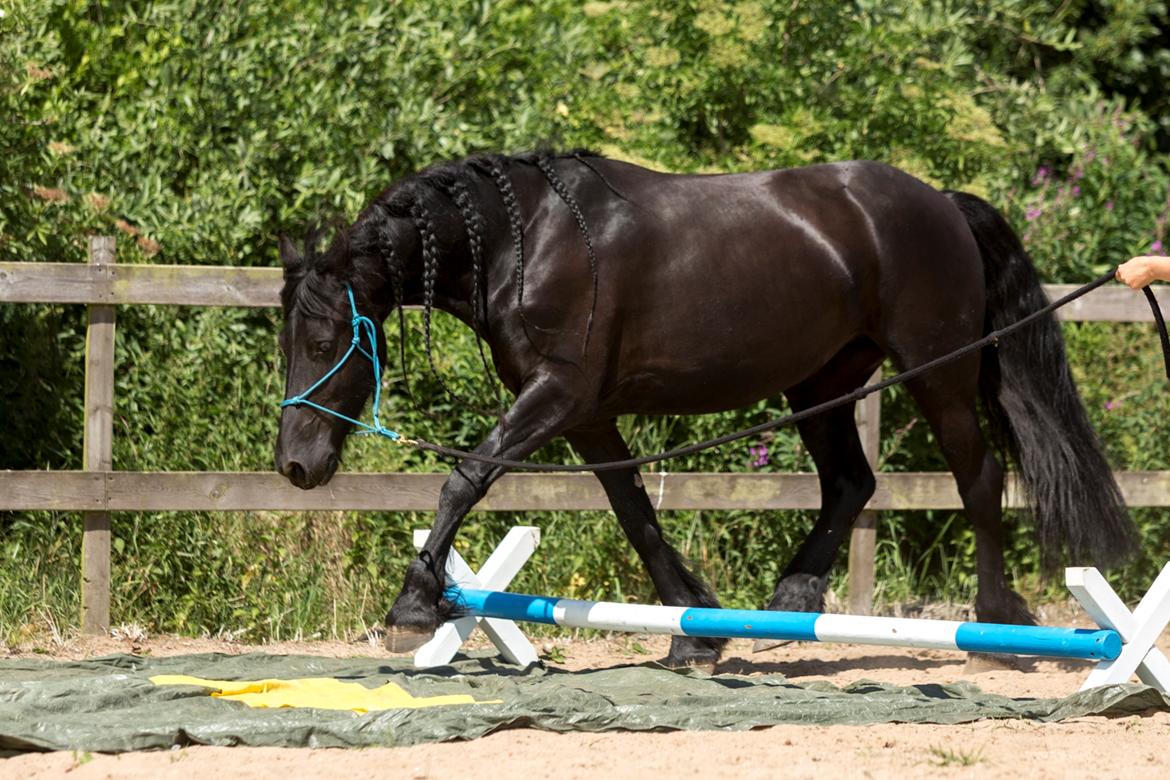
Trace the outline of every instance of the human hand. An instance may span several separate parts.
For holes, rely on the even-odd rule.
[[[1170,258],[1159,256],[1137,256],[1119,266],[1115,275],[1118,280],[1135,290],[1146,287],[1152,282],[1157,280],[1170,281]]]

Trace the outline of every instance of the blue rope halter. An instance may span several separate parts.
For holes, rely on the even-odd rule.
[[[353,337],[349,348],[337,363],[324,375],[303,392],[283,400],[280,404],[281,409],[291,406],[307,406],[346,421],[362,429],[357,435],[379,435],[397,442],[403,438],[398,432],[388,429],[381,424],[379,417],[381,378],[382,368],[377,353],[376,326],[370,318],[358,313],[351,285],[346,284],[346,290],[352,314],[351,322],[353,330]],[[371,361],[373,371],[374,393],[372,408],[372,425],[350,417],[309,400],[308,397],[332,377],[356,351]],[[367,337],[370,344],[369,352],[361,344],[363,334]]]

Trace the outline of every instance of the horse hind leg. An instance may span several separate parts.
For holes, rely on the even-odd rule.
[[[668,543],[656,517],[656,513],[636,469],[595,472],[605,491],[621,527],[645,566],[663,605],[697,607],[720,607],[717,598],[687,567],[678,552]],[[614,422],[610,420],[575,429],[566,433],[566,438],[587,462],[601,462],[631,458],[629,450]],[[712,671],[727,640],[714,638],[673,636],[668,656],[662,662],[670,668],[695,667]]]
[[[814,612],[823,612],[829,575],[837,554],[858,516],[875,490],[875,480],[861,446],[853,416],[853,404],[829,412],[800,425],[801,436],[816,464],[821,493],[821,510],[814,526],[786,567],[767,607],[771,610]]]
[[[1024,600],[1010,586],[1006,577],[1003,551],[1004,535],[1001,504],[1005,472],[980,428],[976,404],[979,355],[940,367],[908,382],[907,386],[931,428],[955,480],[965,512],[975,531],[978,586],[975,608],[978,620],[983,622],[1034,625],[1035,621]]]
[[[838,551],[859,514],[874,492],[875,479],[862,447],[854,417],[854,404],[849,404],[798,423],[799,433],[816,466],[822,501],[818,520],[785,569],[768,605],[770,610],[822,612],[829,574]],[[860,386],[881,361],[881,354],[871,342],[856,342],[841,352],[820,372],[786,393],[792,408],[798,411],[839,396]],[[769,641],[757,644],[757,651],[777,644]]]

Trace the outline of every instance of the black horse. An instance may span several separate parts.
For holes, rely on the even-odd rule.
[[[475,453],[521,460],[560,434],[590,463],[630,457],[614,419],[621,414],[700,414],[732,409],[782,392],[796,411],[857,389],[887,356],[898,369],[913,368],[1037,310],[1047,303],[1031,263],[1009,223],[989,204],[967,193],[941,192],[886,164],[852,162],[734,175],[670,175],[580,152],[559,155],[479,156],[430,168],[390,186],[321,254],[308,245],[303,257],[283,239],[285,325],[281,334],[289,394],[304,392],[336,363],[351,343],[351,311],[345,287],[351,284],[358,311],[380,323],[403,302],[423,305],[445,310],[475,329],[488,345],[497,374],[516,399]],[[1070,375],[1058,324],[1049,316],[996,345],[920,376],[907,384],[944,453],[977,536],[978,619],[1006,623],[1033,623],[1029,610],[1005,579],[1001,512],[1004,471],[981,427],[977,406],[981,398],[992,443],[1015,461],[1031,502],[1038,540],[1051,562],[1064,556],[1108,566],[1132,551],[1136,535]],[[875,485],[849,405],[804,421],[798,430],[817,466],[822,494],[821,515],[777,585],[768,609],[821,611],[830,564]],[[388,649],[405,652],[425,641],[450,612],[442,597],[447,554],[464,516],[506,469],[467,459],[455,468],[442,489],[433,530],[386,618]],[[596,472],[624,531],[643,561],[664,605],[717,606],[718,602],[665,540],[638,473],[633,469]],[[327,482],[335,471],[349,424],[303,404],[284,408],[275,456],[278,470],[303,489]],[[373,389],[369,363],[351,359],[313,393],[313,402],[356,418]],[[720,656],[721,640],[674,637],[668,664],[710,664]],[[377,327],[378,351],[385,356],[385,337]]]

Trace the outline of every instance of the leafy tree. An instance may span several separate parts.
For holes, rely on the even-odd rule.
[[[732,171],[870,157],[896,164],[936,186],[972,190],[1003,206],[1021,231],[1047,281],[1081,282],[1131,253],[1161,248],[1170,203],[1167,8],[1164,2],[993,0],[811,2],[807,0],[717,0],[574,2],[567,0],[364,0],[343,6],[314,0],[211,4],[188,0],[14,0],[0,22],[0,260],[83,260],[87,235],[117,234],[119,263],[276,264],[275,235],[331,215],[351,216],[388,183],[432,162],[477,151],[586,146],[629,160],[677,171]],[[162,628],[185,631],[244,630],[257,637],[346,629],[377,617],[406,557],[414,516],[214,516],[171,513],[116,519],[117,610]],[[267,469],[282,382],[274,313],[127,306],[119,312],[115,466],[124,469]],[[0,389],[8,415],[0,434],[0,468],[79,467],[84,312],[76,307],[0,306]],[[1085,325],[1065,329],[1082,388],[1119,467],[1167,468],[1168,419],[1144,329]],[[44,606],[64,622],[74,620],[77,518],[9,514],[0,520],[0,633],[17,637]],[[808,518],[678,513],[665,521],[733,604],[759,603]],[[881,560],[892,598],[917,588],[956,598],[968,595],[972,575],[965,523],[888,513]],[[546,564],[532,590],[649,597],[649,584],[604,514],[542,517],[551,526],[588,523],[598,546],[584,551],[547,534]],[[634,449],[648,451],[704,437],[782,412],[779,399],[705,418],[623,420]],[[464,446],[475,442],[489,421],[449,405],[421,373],[417,396],[434,400],[435,420],[408,406],[391,369],[391,413],[405,430]],[[904,394],[895,390],[885,404],[886,469],[941,469],[937,451]],[[812,466],[793,434],[776,434],[766,462],[742,449],[703,454],[671,466],[689,470],[806,469]],[[445,318],[438,323],[440,369],[448,376],[475,382],[475,349],[467,333]],[[348,467],[434,471],[435,460],[363,440],[351,449]],[[463,539],[485,546],[511,518],[477,515]],[[1150,549],[1163,549],[1169,532],[1164,511],[1142,514]],[[1014,559],[1027,580],[1036,562],[1022,533]],[[564,445],[551,445],[543,457],[572,457]],[[349,622],[330,624],[338,602]]]

